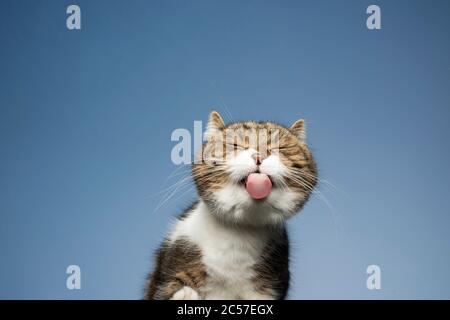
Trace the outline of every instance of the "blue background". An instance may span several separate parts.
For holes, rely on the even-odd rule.
[[[163,184],[176,167],[170,160],[172,130],[179,128],[193,129],[193,120],[206,120],[210,110],[217,109],[227,119],[274,120],[288,125],[300,117],[307,118],[308,140],[317,159],[321,176],[337,188],[322,183],[319,188],[326,200],[315,195],[300,215],[289,221],[292,244],[292,288],[289,298],[368,298],[450,298],[449,254],[450,250],[450,170],[449,129],[450,111],[450,1],[144,1],[81,1],[82,31],[69,31],[66,27],[68,1],[1,1],[0,11],[0,298],[75,299],[141,298],[146,275],[151,268],[152,255],[175,216],[196,197],[193,189],[181,192],[156,211],[163,187],[176,182],[176,176]],[[377,3],[382,9],[382,30],[371,31],[366,28],[366,7]],[[66,289],[66,266],[77,263],[82,269],[82,290]],[[381,267],[382,290],[366,289],[366,268],[373,263]]]

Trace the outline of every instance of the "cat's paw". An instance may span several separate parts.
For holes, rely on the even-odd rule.
[[[199,295],[195,290],[190,287],[186,286],[183,287],[183,288],[178,291],[172,296],[170,300],[200,300],[200,296]]]

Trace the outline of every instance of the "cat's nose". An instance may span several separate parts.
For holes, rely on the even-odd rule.
[[[259,153],[254,153],[252,156],[252,157],[255,161],[257,166],[261,165],[262,159],[261,154]]]

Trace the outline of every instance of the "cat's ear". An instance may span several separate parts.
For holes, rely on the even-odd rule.
[[[295,122],[294,122],[290,128],[290,129],[300,140],[301,141],[305,141],[306,137],[305,127],[305,123],[304,119],[300,119]]]
[[[209,116],[207,127],[205,134],[206,139],[208,139],[212,137],[225,128],[225,124],[222,118],[218,112],[216,111],[212,111]]]

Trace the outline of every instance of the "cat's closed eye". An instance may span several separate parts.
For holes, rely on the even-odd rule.
[[[233,147],[235,149],[242,149],[244,148],[237,143],[228,143],[228,145]]]

